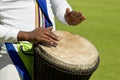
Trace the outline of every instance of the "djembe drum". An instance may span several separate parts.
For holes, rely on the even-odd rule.
[[[75,34],[69,33],[71,32],[59,31],[55,31],[55,34],[61,38],[59,39],[61,39],[56,47],[54,47],[46,45],[39,45],[41,44],[35,45],[34,49],[36,53],[35,52],[34,61],[34,80],[89,80],[89,79],[93,72],[97,69],[99,62],[99,54],[94,46],[86,39],[82,37]]]

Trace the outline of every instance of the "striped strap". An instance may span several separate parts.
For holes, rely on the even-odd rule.
[[[36,29],[38,27],[44,27],[45,29],[45,17],[42,11],[41,12],[41,8],[39,7],[37,2],[36,1],[35,12],[35,17],[36,17],[35,21],[35,25]]]
[[[42,11],[45,16],[45,27],[47,28],[51,26],[53,26],[53,25],[50,19],[49,20],[49,16],[47,10],[46,0],[37,0],[38,5]]]
[[[21,60],[17,52],[12,44],[13,43],[5,43],[7,50],[14,64],[20,75],[22,79],[23,80],[32,80],[29,74],[29,73]]]

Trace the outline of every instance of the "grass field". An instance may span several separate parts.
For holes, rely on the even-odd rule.
[[[98,68],[95,73],[94,73],[90,79],[91,80],[120,80],[119,76],[120,76],[120,40],[120,4],[120,0],[68,0],[69,4],[70,3],[74,10],[76,10],[80,11],[85,15],[86,19],[84,22],[77,26],[73,27],[69,27],[60,23],[61,22],[56,21],[57,29],[59,30],[63,30],[72,32],[80,35],[86,38],[92,42],[95,46],[100,54],[100,58],[101,58],[100,64]]]

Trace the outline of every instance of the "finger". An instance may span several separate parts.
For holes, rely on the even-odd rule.
[[[67,15],[70,11],[70,9],[68,8],[66,8],[66,13]]]
[[[46,31],[45,34],[46,35],[53,39],[54,40],[59,41],[59,40],[58,36],[51,31]]]
[[[44,27],[43,32],[46,36],[48,36],[53,39],[55,40],[59,40],[58,36],[56,35],[51,31],[45,28]],[[50,27],[50,29],[51,29],[51,28]]]
[[[85,18],[86,17],[82,16],[82,20],[85,20]]]
[[[45,39],[39,43],[44,44],[53,45],[53,42],[47,39]]]
[[[79,17],[80,15],[81,20],[85,20],[85,18],[82,14],[81,12],[78,12]]]
[[[47,30],[52,31],[53,27],[51,26],[47,28]]]
[[[79,18],[81,21],[85,20],[85,18],[86,17],[82,16]]]
[[[77,15],[78,17],[83,15],[82,14],[81,12],[77,12]]]
[[[58,36],[53,33],[50,33],[50,35],[47,35],[54,40],[59,41],[60,40]]]
[[[59,43],[58,42],[58,41],[48,36],[46,36],[46,39],[51,41],[53,45],[54,43],[54,45]]]
[[[80,19],[81,20],[85,20],[85,18],[82,14],[81,12],[77,12],[76,14],[76,18]]]
[[[43,38],[43,39],[46,38],[46,36],[47,36],[57,41],[58,40],[58,36],[55,35],[52,31],[49,30],[52,29],[52,27],[49,28],[47,29],[47,28],[40,28],[38,32],[40,37],[41,36],[40,38]],[[39,38],[39,37],[38,38]]]
[[[53,44],[52,42],[48,42],[47,40],[45,41],[41,42],[43,43],[40,42],[40,44],[48,47],[52,47],[51,46],[55,47],[59,44]]]
[[[53,45],[57,45],[58,43],[58,41],[56,41],[51,38],[47,36],[44,36],[44,39],[43,37],[41,42],[46,44]]]

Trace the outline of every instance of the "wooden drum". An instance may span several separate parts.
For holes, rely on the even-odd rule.
[[[99,54],[94,46],[86,39],[85,38],[75,34],[69,33],[71,32],[61,31],[55,31],[55,34],[59,36],[60,38],[61,39],[56,47],[53,47],[41,45],[40,44],[35,46],[34,49],[36,53],[35,52],[34,61],[34,80],[89,80],[89,79],[92,74],[97,68],[100,60],[99,58]]]

